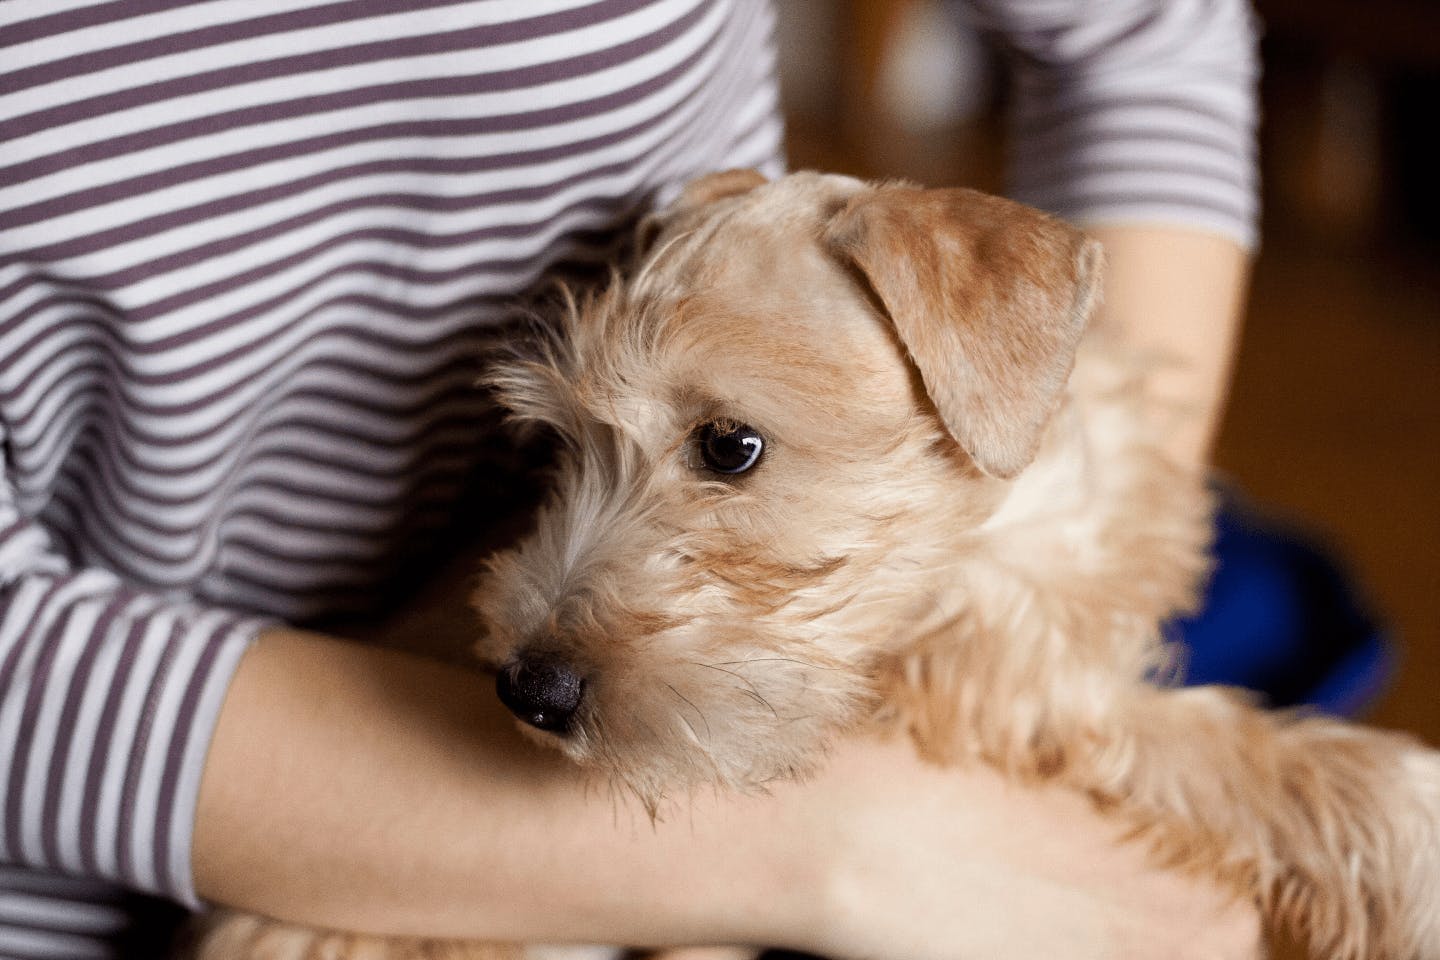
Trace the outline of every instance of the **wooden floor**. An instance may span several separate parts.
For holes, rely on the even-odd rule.
[[[1299,523],[1333,546],[1390,623],[1404,654],[1401,669],[1369,720],[1415,732],[1440,744],[1440,258],[1407,246],[1324,242],[1281,221],[1267,223],[1230,402],[1216,456],[1216,465],[1257,502]],[[933,184],[965,183],[995,189],[998,151],[992,128],[959,129],[917,144],[892,131],[858,141],[802,114],[791,118],[789,146],[792,164],[871,176],[902,175]]]

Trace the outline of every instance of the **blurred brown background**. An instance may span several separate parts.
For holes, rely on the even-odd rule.
[[[1263,236],[1230,404],[1216,454],[1217,465],[1255,501],[1315,533],[1341,556],[1403,646],[1399,672],[1369,719],[1440,741],[1440,347],[1440,143],[1433,130],[1440,118],[1440,5],[1423,0],[1373,0],[1363,6],[1337,0],[1256,0],[1265,25],[1262,151],[1265,209]],[[792,164],[871,176],[906,176],[932,185],[965,184],[998,191],[1003,184],[1000,107],[1004,92],[986,50],[952,23],[933,0],[780,0],[780,46]]]

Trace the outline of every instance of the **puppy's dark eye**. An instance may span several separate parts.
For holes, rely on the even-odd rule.
[[[706,468],[718,473],[731,475],[743,473],[754,467],[759,460],[764,448],[764,440],[758,432],[747,425],[721,422],[711,422],[700,427],[695,436],[700,459]]]

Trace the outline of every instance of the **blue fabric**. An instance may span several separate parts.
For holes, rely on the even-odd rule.
[[[1170,635],[1185,645],[1189,656],[1184,676],[1186,683],[1237,685],[1261,692],[1269,705],[1280,707],[1307,705],[1338,715],[1353,715],[1365,708],[1382,690],[1394,667],[1395,653],[1391,638],[1340,564],[1314,538],[1247,505],[1231,494],[1223,493],[1217,521],[1216,567],[1200,613],[1175,623]]]

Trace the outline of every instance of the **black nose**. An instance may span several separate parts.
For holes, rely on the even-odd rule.
[[[541,730],[563,732],[568,728],[583,696],[583,680],[573,669],[557,661],[541,659],[523,659],[501,669],[497,677],[497,696],[521,720]]]

